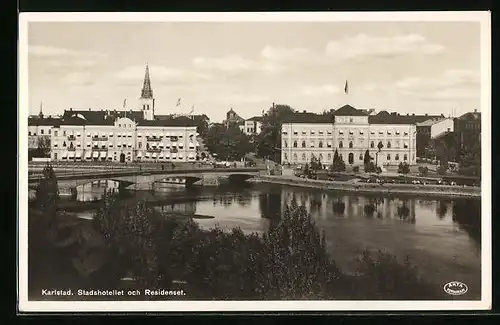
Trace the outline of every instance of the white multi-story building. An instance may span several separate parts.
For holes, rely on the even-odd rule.
[[[262,117],[260,116],[256,116],[249,119],[245,120],[244,124],[240,126],[240,128],[245,134],[249,136],[252,135],[256,135],[260,134],[262,125]]]
[[[301,164],[310,162],[313,157],[318,158],[325,167],[332,164],[334,154],[336,150],[345,163],[352,166],[363,165],[365,153],[367,149],[373,162],[380,166],[389,165],[397,165],[401,162],[405,162],[411,165],[416,162],[416,124],[407,123],[403,116],[395,115],[386,116],[387,112],[369,116],[365,111],[357,109],[349,105],[345,105],[332,113],[320,115],[309,113],[296,113],[294,117],[282,123],[282,163]]]
[[[161,118],[155,115],[155,102],[151,87],[148,66],[146,72],[140,101],[141,105],[140,110],[120,111],[96,110],[66,110],[60,122],[50,127],[48,133],[51,137],[51,158],[55,161],[108,161],[121,162],[144,161],[196,161],[199,144],[197,140],[198,135],[195,124],[188,118]]]

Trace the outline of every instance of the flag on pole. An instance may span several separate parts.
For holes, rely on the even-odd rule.
[[[345,94],[348,94],[348,82],[346,79],[345,84],[344,90]]]
[[[179,107],[181,103],[181,98],[178,98],[176,105],[176,107]]]
[[[126,108],[126,103],[127,99],[125,97],[123,104],[123,108]]]
[[[190,111],[191,116],[192,115],[194,111],[194,105],[193,105]]]

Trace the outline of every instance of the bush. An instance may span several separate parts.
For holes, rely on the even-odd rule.
[[[375,164],[374,163],[370,161],[371,162],[366,163],[364,166],[364,168],[365,172],[370,173],[375,172],[376,170]]]
[[[115,252],[113,261],[106,264],[108,268],[115,264],[121,266],[115,274],[118,278],[131,271],[138,278],[140,287],[149,287],[162,283],[166,285],[176,279],[187,281],[190,299],[268,299],[338,299],[342,298],[383,299],[403,299],[407,297],[416,299],[415,295],[432,296],[412,266],[398,263],[395,258],[386,253],[373,256],[365,251],[360,258],[360,266],[354,276],[343,274],[327,251],[325,233],[321,234],[304,206],[298,206],[295,201],[286,207],[279,223],[271,225],[269,230],[265,235],[245,234],[239,227],[227,232],[218,227],[204,231],[192,220],[164,219],[143,202],[127,207],[120,207],[113,196],[105,196],[102,208],[96,215],[94,226],[103,234],[109,250]],[[340,211],[346,209],[342,201],[333,207]],[[365,207],[365,213],[373,214],[372,207]]]
[[[437,169],[437,174],[441,175],[445,175],[447,170],[447,167],[441,165],[441,167],[440,165]]]
[[[419,166],[419,172],[420,176],[426,177],[428,174],[428,167],[424,166]]]
[[[359,173],[359,166],[354,166],[353,168],[353,172],[357,173],[358,171]]]

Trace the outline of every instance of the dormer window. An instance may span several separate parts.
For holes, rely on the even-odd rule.
[[[353,135],[354,132],[351,130],[349,132],[350,135]]]
[[[374,135],[375,133],[375,131],[371,131],[371,134]]]
[[[380,135],[383,135],[384,133],[381,129],[379,132]]]
[[[312,130],[310,131],[311,135],[314,135],[315,133],[316,132]]]
[[[363,135],[364,133],[364,131],[359,131],[360,135]]]
[[[389,135],[393,134],[392,133],[392,132],[388,130],[387,133]]]
[[[400,134],[400,131],[396,131],[395,134],[398,135]]]
[[[339,134],[342,135],[343,135],[343,130],[339,130]]]
[[[404,136],[408,136],[408,132],[404,132]]]

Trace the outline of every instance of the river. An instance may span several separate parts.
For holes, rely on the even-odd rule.
[[[218,226],[225,229],[239,227],[247,233],[253,232],[264,233],[272,222],[278,221],[286,205],[294,199],[311,213],[317,225],[325,234],[328,249],[339,266],[346,272],[354,272],[360,250],[367,248],[386,250],[402,259],[407,255],[416,266],[424,277],[441,286],[450,281],[461,281],[469,287],[468,299],[480,299],[481,287],[481,218],[479,199],[442,199],[426,197],[404,196],[394,197],[367,195],[357,195],[275,185],[254,184],[243,187],[175,189],[165,193],[137,192],[133,196],[157,203],[155,209],[163,211],[175,211],[214,217],[210,219],[196,219],[203,228]],[[90,190],[85,193],[78,193],[79,200],[89,200],[97,195]],[[91,217],[92,211],[79,212],[81,217]],[[176,197],[175,203],[163,203]]]

